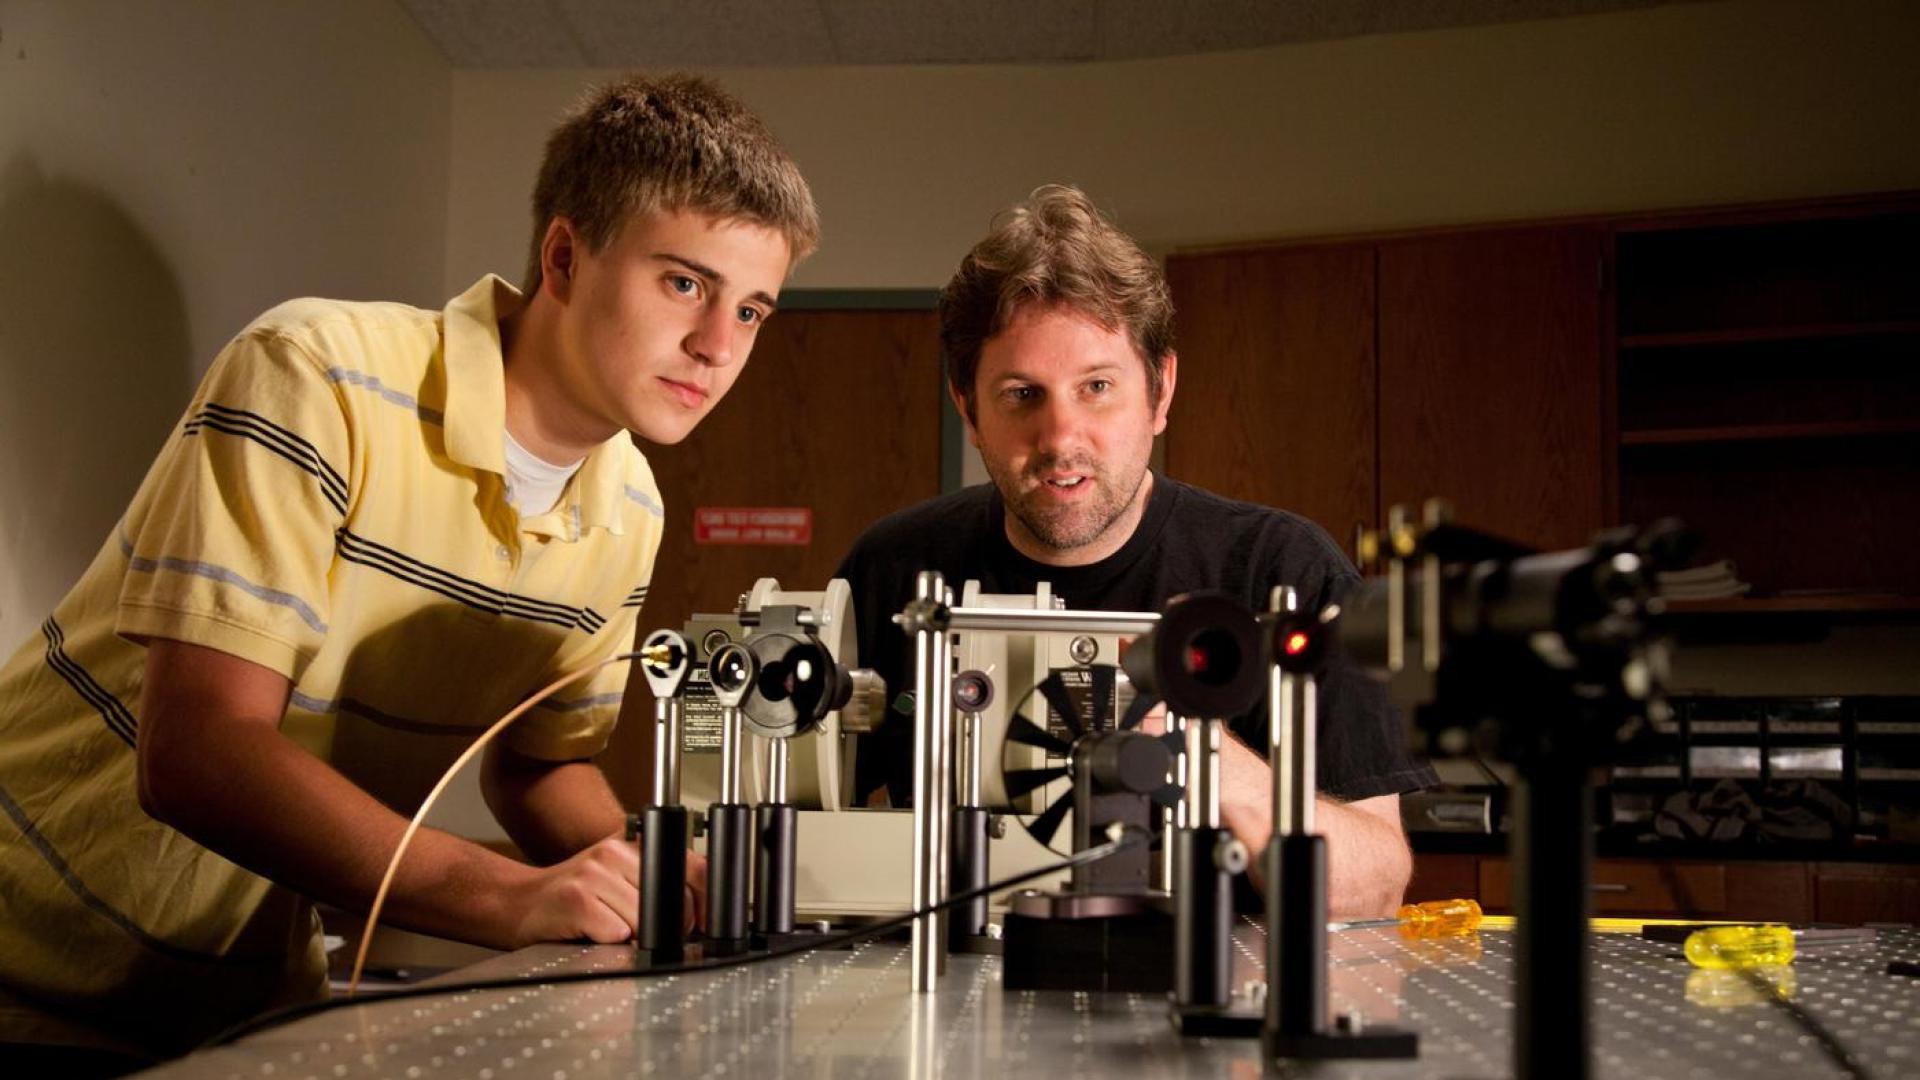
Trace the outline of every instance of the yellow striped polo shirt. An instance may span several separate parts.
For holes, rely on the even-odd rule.
[[[208,646],[282,672],[294,685],[282,732],[396,810],[411,815],[437,776],[480,730],[556,674],[630,648],[665,519],[647,461],[623,432],[587,457],[550,513],[522,519],[506,500],[504,473],[504,374],[498,320],[521,301],[510,285],[488,276],[437,313],[401,305],[299,300],[274,308],[240,334],[216,360],[120,522],[77,585],[0,671],[0,1041],[70,1042],[162,1054],[182,1050],[263,1007],[325,993],[325,961],[310,904],[143,814],[137,800],[134,765],[146,639],[160,637]],[[585,758],[603,749],[618,712],[626,665],[615,665],[527,715],[502,737],[520,753],[553,761]]]

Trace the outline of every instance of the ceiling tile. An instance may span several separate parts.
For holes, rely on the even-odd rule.
[[[699,67],[954,63],[1048,63],[1168,56],[1377,34],[1559,17],[1698,0],[1049,0],[398,0],[455,66],[467,67]]]
[[[455,67],[578,67],[588,61],[549,0],[399,0],[402,7],[417,21]]]
[[[839,63],[969,63],[1071,61],[1095,58],[1097,0],[926,0],[903,4],[888,0],[822,0]]]
[[[826,21],[816,0],[570,0],[551,0],[561,11],[595,67],[778,66],[832,63],[833,52]]]

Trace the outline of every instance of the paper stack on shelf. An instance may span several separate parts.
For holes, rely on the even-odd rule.
[[[1657,574],[1661,594],[1668,599],[1687,600],[1736,598],[1747,594],[1752,588],[1751,584],[1739,580],[1732,560],[1721,560],[1707,565],[1676,571],[1664,571]]]

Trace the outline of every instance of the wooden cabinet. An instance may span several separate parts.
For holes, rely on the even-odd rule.
[[[1605,524],[1680,516],[1703,536],[1702,560],[1731,559],[1753,592],[1733,609],[1920,609],[1920,547],[1906,540],[1920,525],[1920,210],[1912,194],[1733,210],[1628,216],[1182,253],[1167,260],[1181,333],[1181,374],[1164,451],[1168,473],[1232,496],[1297,510],[1349,543],[1356,525],[1380,523],[1388,506],[1447,497],[1461,522],[1547,549],[1579,545]]]
[[[1179,375],[1165,446],[1167,472],[1178,478],[1228,496],[1295,511],[1315,521],[1343,542],[1377,517],[1376,415],[1377,401],[1375,253],[1369,244],[1252,250],[1169,258],[1167,271],[1178,314]]]
[[[1441,495],[1454,503],[1463,522],[1545,548],[1583,543],[1604,520],[1600,229],[1584,226],[1469,231],[1409,238],[1175,255],[1167,266],[1180,322],[1180,377],[1165,445],[1168,473],[1227,495],[1291,509],[1315,520],[1345,544],[1358,526],[1380,524],[1388,506]]]
[[[1625,858],[1597,858],[1593,871],[1593,911],[1596,916],[1694,917],[1706,919],[1831,923],[1853,925],[1875,922],[1920,924],[1920,865],[1856,862]],[[1473,896],[1489,914],[1512,914],[1513,864],[1503,855],[1418,853],[1405,899],[1409,902]]]
[[[1404,900],[1409,903],[1460,898],[1480,898],[1478,867],[1480,856],[1469,854],[1443,854],[1415,853],[1412,877],[1404,894]]]
[[[1731,559],[1752,592],[1730,609],[1909,608],[1920,606],[1920,549],[1906,539],[1920,523],[1920,302],[1920,199],[1906,197],[1782,209],[1658,216],[1621,222],[1615,227],[1619,412],[1619,517],[1630,522],[1677,514],[1701,533],[1704,559]]]
[[[1811,865],[1812,891],[1816,914],[1819,921],[1851,924],[1877,922],[1920,923],[1920,865],[1884,865],[1835,862],[1822,862]]]
[[[1548,550],[1584,545],[1605,520],[1602,492],[1601,233],[1591,226],[1566,226],[1444,235],[1384,243],[1379,246],[1379,499],[1382,509],[1400,503],[1414,508],[1431,495],[1449,499],[1462,523]]]

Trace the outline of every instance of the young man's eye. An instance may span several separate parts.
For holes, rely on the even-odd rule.
[[[759,309],[743,305],[737,312],[738,321],[743,325],[750,326],[758,325],[764,318],[764,314]]]
[[[1106,393],[1112,389],[1113,384],[1111,380],[1105,379],[1096,379],[1089,382],[1087,385],[1089,392],[1097,395]]]
[[[1037,399],[1038,393],[1036,388],[1028,386],[1015,386],[1007,389],[1004,394],[1007,400],[1017,403],[1028,403]]]
[[[682,295],[696,295],[699,290],[699,282],[694,278],[687,275],[675,274],[667,276],[669,287],[674,291]]]

